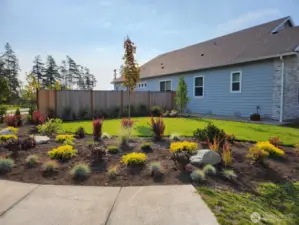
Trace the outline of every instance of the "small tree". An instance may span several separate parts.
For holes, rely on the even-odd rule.
[[[128,88],[129,100],[128,118],[130,118],[131,94],[134,90],[140,78],[140,69],[138,65],[135,60],[136,47],[134,43],[131,41],[129,37],[127,37],[127,38],[124,42],[124,47],[125,51],[123,59],[124,60],[123,71],[122,69],[123,85]]]
[[[187,85],[183,77],[180,77],[179,80],[179,82],[176,93],[176,99],[175,97],[176,103],[176,104],[180,112],[181,117],[182,116],[182,112],[184,111],[186,107],[189,102],[190,98],[189,100],[188,94]]]

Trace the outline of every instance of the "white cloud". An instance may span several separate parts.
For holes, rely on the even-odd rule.
[[[261,23],[279,16],[281,15],[280,11],[277,9],[266,9],[262,10],[254,11],[243,14],[238,17],[234,19],[218,25],[217,27],[220,32],[223,33],[231,32],[247,28],[248,27],[255,25],[257,23]]]

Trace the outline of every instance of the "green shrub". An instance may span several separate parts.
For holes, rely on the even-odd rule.
[[[63,109],[62,118],[64,121],[68,121],[72,120],[72,108],[69,106],[65,106]]]
[[[149,111],[147,106],[142,104],[140,105],[139,106],[138,111],[138,115],[136,116],[148,116],[149,115]]]
[[[229,169],[224,169],[223,172],[224,177],[228,179],[229,180],[235,180],[233,179],[237,178],[237,176],[235,172],[233,171],[235,170]]]
[[[77,138],[81,139],[85,137],[85,131],[84,127],[80,126],[81,127],[78,127],[75,133],[76,137]]]
[[[205,142],[207,141],[212,143],[215,139],[215,138],[219,140],[220,145],[224,144],[224,143],[226,136],[225,132],[221,129],[220,129],[212,123],[208,123],[208,125],[203,129],[197,128],[193,133],[194,138],[195,138],[200,141]]]
[[[83,180],[87,178],[90,175],[91,171],[88,165],[83,163],[80,163],[76,165],[71,169],[70,174],[72,175],[73,179],[79,180]]]
[[[32,167],[36,166],[39,162],[39,159],[37,155],[30,155],[28,156],[27,156],[25,160],[28,167]]]
[[[175,163],[177,165],[181,167],[182,168],[184,168],[190,161],[190,159],[191,153],[187,151],[176,151],[175,153],[174,151],[171,157],[171,158]]]
[[[197,182],[199,182],[205,180],[205,174],[203,170],[197,169],[193,171],[190,175],[190,176],[192,180],[192,181]]]
[[[0,173],[6,173],[10,171],[11,171],[12,168],[14,164],[14,161],[12,159],[6,158],[0,158]]]
[[[84,120],[89,118],[89,110],[86,108],[81,108],[78,113],[78,115],[79,119]]]
[[[119,152],[119,147],[118,146],[110,145],[112,146],[108,146],[107,151],[112,154],[115,154]]]
[[[62,130],[61,126],[62,124],[62,120],[60,119],[52,119],[54,118],[50,119],[46,122],[41,125],[38,125],[37,128],[38,132],[43,134],[50,135],[61,132]]]
[[[53,173],[56,172],[59,166],[57,162],[53,160],[49,160],[45,162],[42,166],[42,171],[43,173],[48,175]]]
[[[210,174],[214,174],[212,175],[216,174],[216,169],[213,165],[209,164],[208,164],[204,166],[203,170],[206,175]]]
[[[110,167],[108,170],[108,175],[110,179],[115,179],[118,175],[118,166],[112,166],[114,167]]]
[[[159,117],[163,114],[163,110],[162,109],[160,106],[152,106],[151,109],[151,115],[154,117]]]
[[[152,149],[152,143],[150,142],[145,142],[141,144],[141,149],[144,150],[148,150]]]

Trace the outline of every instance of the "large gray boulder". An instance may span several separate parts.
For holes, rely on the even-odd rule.
[[[7,135],[14,134],[13,130],[10,129],[10,128],[7,128],[0,130],[0,135]]]
[[[200,150],[197,150],[197,151],[196,155],[191,156],[190,159],[191,164],[198,166],[205,165],[205,164],[209,164],[213,165],[217,164],[221,162],[221,158],[220,155],[212,150],[208,149],[204,149]]]
[[[38,135],[34,136],[34,138],[36,142],[36,144],[45,144],[49,142],[50,138],[46,136],[41,136]]]

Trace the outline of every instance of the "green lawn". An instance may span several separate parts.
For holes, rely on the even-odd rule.
[[[211,119],[189,118],[164,118],[165,123],[166,127],[165,135],[169,135],[172,133],[178,133],[182,136],[193,136],[193,131],[197,128],[202,128],[206,126],[208,122],[212,122],[219,127],[223,129],[226,133],[233,134],[240,140],[248,140],[257,141],[268,140],[269,137],[274,136],[279,136],[284,143],[284,144],[293,145],[299,142],[299,129],[280,126],[270,125],[257,124],[238,122]],[[135,122],[134,126],[133,135],[138,136],[151,136],[151,130],[147,123],[150,118],[140,117],[138,118],[133,118],[134,122]],[[92,121],[76,121],[74,122],[67,122],[63,123],[63,129],[67,132],[74,132],[79,126],[83,126],[88,134],[92,134]],[[110,119],[104,121],[103,128],[103,132],[107,132],[111,135],[118,135],[120,131],[120,119]]]
[[[289,183],[282,185],[278,185],[271,183],[260,184],[258,190],[257,188],[258,195],[254,195],[247,193],[238,193],[227,191],[214,190],[206,187],[196,187],[199,193],[217,217],[218,221],[221,225],[227,225],[236,224],[241,225],[254,224],[251,219],[250,215],[255,212],[259,214],[262,218],[258,224],[289,225],[294,225],[299,224],[299,182],[295,183]]]

